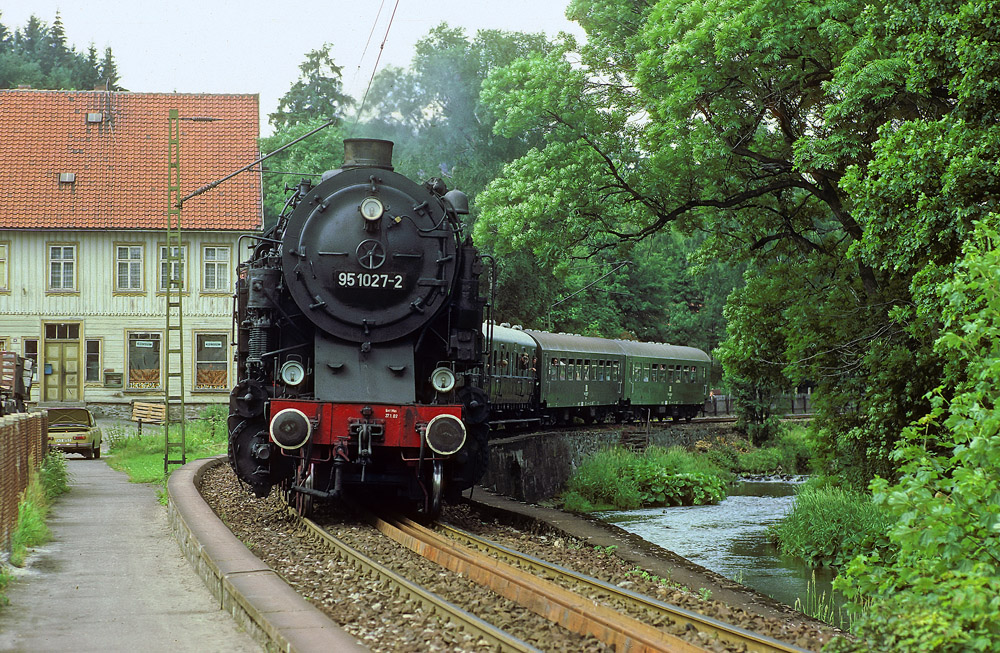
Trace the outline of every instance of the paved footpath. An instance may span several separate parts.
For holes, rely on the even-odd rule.
[[[0,609],[0,651],[34,652],[65,651],[220,652],[262,650],[218,604],[182,554],[168,526],[166,508],[159,504],[153,487],[129,483],[125,474],[112,470],[102,461],[70,456],[66,460],[71,477],[71,490],[58,499],[48,521],[54,539],[34,555],[27,572],[6,589],[11,604]]]

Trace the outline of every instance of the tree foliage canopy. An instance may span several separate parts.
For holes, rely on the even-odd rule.
[[[67,43],[63,24],[58,11],[52,25],[48,25],[33,14],[25,26],[12,32],[0,23],[0,88],[16,88],[23,85],[38,89],[92,90],[98,85],[103,85],[111,90],[119,90],[117,67],[110,47],[105,49],[103,57],[100,61],[93,43],[86,53],[79,53]]]

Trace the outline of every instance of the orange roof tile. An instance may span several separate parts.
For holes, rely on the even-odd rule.
[[[182,197],[254,161],[258,155],[256,140],[260,126],[257,95],[164,94],[90,91],[45,91],[0,89],[0,229],[165,229],[168,204],[169,111],[177,108],[182,119],[179,124],[180,185]],[[205,230],[253,230],[261,227],[260,174],[249,170],[183,204],[182,229]],[[62,173],[75,174],[73,183],[59,181]],[[100,122],[88,122],[88,114],[101,114]],[[182,118],[215,118],[211,121],[195,121]]]

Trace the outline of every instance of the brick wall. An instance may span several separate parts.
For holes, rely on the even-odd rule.
[[[5,549],[9,546],[9,539],[17,521],[17,509],[20,495],[28,484],[30,471],[39,467],[47,451],[47,417],[45,413],[10,415],[0,418],[0,548]]]

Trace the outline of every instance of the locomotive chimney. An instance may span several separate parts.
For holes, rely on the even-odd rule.
[[[342,169],[346,169],[362,167],[374,167],[393,170],[391,161],[393,142],[379,139],[344,139],[345,158]]]

